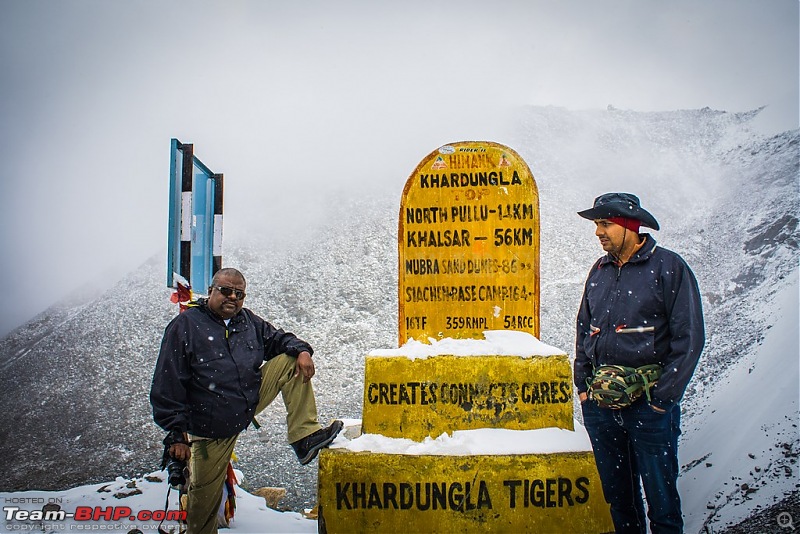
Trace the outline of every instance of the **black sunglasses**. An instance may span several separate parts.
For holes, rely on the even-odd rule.
[[[247,294],[243,291],[238,289],[222,286],[212,286],[212,289],[218,290],[222,295],[226,297],[230,297],[231,295],[235,295],[237,300],[243,300]]]

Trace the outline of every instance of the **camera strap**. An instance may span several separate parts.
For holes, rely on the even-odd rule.
[[[174,534],[173,532],[169,532],[162,528],[163,523],[167,516],[167,512],[169,507],[169,497],[172,487],[168,482],[167,487],[167,491],[164,510],[164,517],[159,524],[157,528],[159,534]],[[186,530],[182,525],[179,529],[179,534],[185,534]],[[180,498],[179,500],[179,509],[180,507]]]
[[[163,451],[161,470],[165,469],[171,457],[169,453],[169,450],[172,445],[178,443],[182,443],[191,446],[192,442],[187,442],[183,432],[175,430],[169,432],[163,441],[164,445],[164,453]],[[167,516],[167,512],[169,507],[169,497],[172,487],[169,481],[167,481],[167,490],[164,511],[164,517],[159,524],[157,528],[159,534],[173,534],[175,533],[168,532],[162,528],[163,523]],[[182,525],[179,529],[179,534],[184,534],[186,530]],[[180,508],[180,495],[178,507]]]

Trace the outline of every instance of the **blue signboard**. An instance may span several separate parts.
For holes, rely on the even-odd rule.
[[[214,173],[193,154],[193,145],[180,143],[177,139],[171,139],[167,273],[167,286],[177,288],[179,284],[189,287],[194,293],[204,293],[210,285],[215,272],[221,268],[223,175]]]

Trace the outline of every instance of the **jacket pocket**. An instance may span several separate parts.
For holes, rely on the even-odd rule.
[[[655,326],[634,326],[620,325],[615,328],[615,337],[616,354],[620,356],[622,360],[627,362],[630,366],[635,362],[651,363],[655,355]]]
[[[589,335],[584,337],[583,344],[584,351],[587,356],[593,365],[597,366],[596,357],[597,359],[596,348],[600,332],[600,328],[593,325],[590,325]]]
[[[643,327],[645,326],[631,327],[627,327],[624,325],[620,325],[615,329],[615,333],[622,334],[647,333],[655,331],[655,327],[651,326]]]
[[[260,372],[260,369],[264,362],[264,346],[257,340],[248,340],[244,345],[244,350],[243,352],[246,356],[247,366],[255,372]]]

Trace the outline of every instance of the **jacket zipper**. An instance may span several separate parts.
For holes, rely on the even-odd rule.
[[[628,327],[624,324],[616,327],[615,332],[619,334],[642,333],[655,331],[655,326],[650,326]]]

